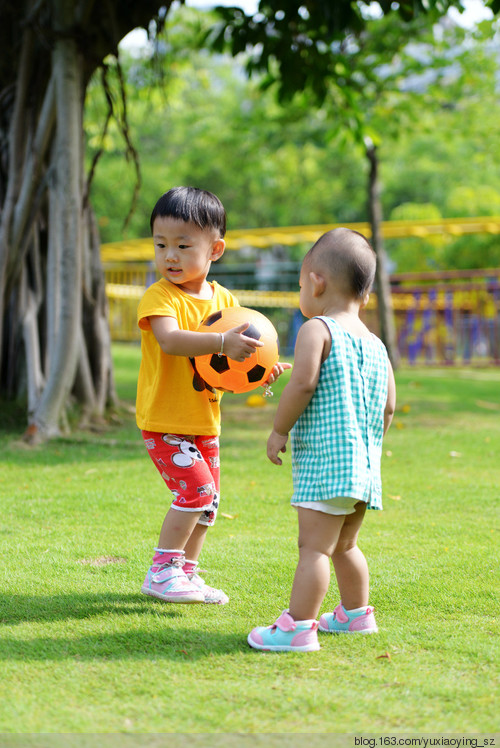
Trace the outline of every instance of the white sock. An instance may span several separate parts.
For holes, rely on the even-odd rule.
[[[359,608],[348,610],[344,608],[345,612],[348,614],[352,614],[365,613],[366,611],[366,607],[368,606],[364,606]]]

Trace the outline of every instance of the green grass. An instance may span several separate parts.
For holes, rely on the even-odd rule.
[[[210,534],[201,560],[210,584],[222,587],[232,598],[227,606],[172,606],[146,598],[138,593],[169,501],[164,485],[147,457],[128,408],[105,433],[79,433],[41,447],[27,448],[19,440],[21,429],[12,415],[8,431],[0,431],[2,504],[0,622],[0,733],[328,733],[493,732],[498,727],[494,662],[498,662],[498,605],[495,549],[500,471],[500,370],[419,369],[398,372],[398,411],[383,448],[384,512],[369,512],[359,541],[370,563],[372,594],[381,633],[368,637],[321,637],[321,652],[305,654],[269,654],[252,651],[245,642],[252,626],[271,623],[286,605],[297,558],[295,513],[289,506],[291,480],[288,454],[281,469],[265,458],[265,443],[283,381],[274,386],[276,396],[263,408],[249,409],[245,396],[225,396],[223,407],[221,516]],[[115,346],[116,382],[122,398],[133,400],[139,352],[135,347]],[[334,580],[326,609],[337,602]]]

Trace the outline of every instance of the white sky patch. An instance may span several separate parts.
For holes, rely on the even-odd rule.
[[[465,8],[464,13],[460,13],[454,8],[452,8],[447,12],[454,22],[464,27],[470,28],[481,21],[488,19],[489,20],[493,18],[493,14],[491,9],[487,8],[482,0],[463,0],[463,4]]]

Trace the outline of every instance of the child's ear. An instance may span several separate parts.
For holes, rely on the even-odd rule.
[[[326,281],[324,277],[314,272],[310,272],[310,278],[312,283],[313,289],[313,297],[320,297],[325,290],[326,286]]]
[[[222,239],[218,239],[214,241],[212,249],[211,260],[214,261],[218,260],[223,254],[225,250],[225,241]]]
[[[362,309],[366,307],[368,303],[370,296],[370,295],[368,292],[363,298],[362,302],[360,306],[360,309]]]

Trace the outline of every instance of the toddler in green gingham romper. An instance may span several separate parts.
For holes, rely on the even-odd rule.
[[[356,543],[367,507],[382,509],[380,466],[382,439],[392,420],[396,397],[394,375],[385,347],[360,319],[360,311],[367,303],[375,275],[376,255],[364,236],[347,228],[338,228],[324,234],[304,257],[300,275],[300,309],[307,319],[298,332],[292,374],[282,393],[267,446],[267,457],[276,465],[283,465],[280,454],[286,452],[287,439],[291,439],[293,487],[292,505],[297,509],[299,532],[299,558],[291,590],[289,606],[271,626],[256,626],[246,638],[252,648],[261,650],[310,652],[319,649],[317,630],[327,633],[374,633],[378,630],[369,597],[369,570],[363,553]],[[317,617],[330,584],[330,566],[333,562],[341,601],[334,610]]]
[[[319,380],[314,394],[309,404],[294,426],[291,433],[293,487],[292,503],[324,501],[340,497],[349,497],[366,502],[369,508],[382,509],[380,466],[383,434],[383,414],[387,399],[388,377],[388,358],[384,344],[375,336],[368,338],[353,336],[334,320],[321,316],[332,337],[331,352],[321,367]]]

